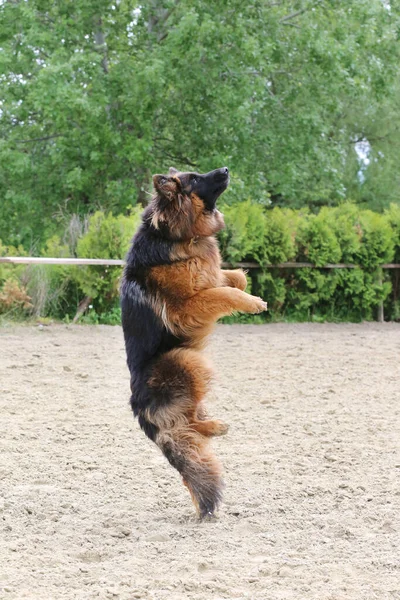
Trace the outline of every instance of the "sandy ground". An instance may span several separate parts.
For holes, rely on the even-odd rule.
[[[197,523],[188,494],[180,478],[133,421],[128,404],[129,382],[120,327],[21,327],[0,329],[0,598],[41,600],[106,598],[168,600],[246,599],[269,600],[359,600],[400,598],[400,325],[390,324],[332,325],[282,324],[265,326],[219,326],[208,348],[218,374],[209,402],[210,413],[232,424],[229,434],[213,443],[226,469],[225,501],[215,522]]]

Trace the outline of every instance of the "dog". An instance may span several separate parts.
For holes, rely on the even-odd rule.
[[[204,174],[184,172],[171,168],[168,174],[152,176],[155,194],[143,213],[141,225],[133,239],[127,257],[120,288],[122,320],[128,365],[131,378],[131,406],[144,432],[161,450],[171,465],[177,469],[190,493],[199,518],[213,515],[221,500],[223,485],[221,466],[209,448],[209,438],[225,434],[229,427],[221,421],[208,418],[203,401],[212,377],[212,368],[201,351],[218,318],[237,312],[258,313],[267,310],[267,303],[260,298],[245,293],[247,281],[243,270],[221,270],[221,259],[215,234],[225,227],[222,213],[216,208],[216,201],[229,185],[229,170],[223,167]]]

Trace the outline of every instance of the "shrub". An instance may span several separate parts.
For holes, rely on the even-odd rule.
[[[385,313],[388,318],[400,318],[400,270],[382,271],[379,265],[394,260],[400,263],[400,207],[394,204],[383,214],[361,209],[348,201],[335,208],[324,207],[316,216],[305,209],[298,211],[278,208],[270,209],[248,201],[223,207],[227,228],[219,234],[222,258],[229,263],[255,262],[261,265],[248,273],[250,291],[265,298],[269,303],[270,310],[266,315],[253,317],[247,315],[228,319],[243,322],[259,322],[266,319],[288,318],[292,320],[358,320],[374,318],[377,305],[385,301]],[[92,299],[92,306],[82,321],[93,323],[117,323],[121,320],[118,304],[118,283],[122,271],[120,267],[94,266],[13,266],[0,264],[0,288],[4,307],[11,297],[21,299],[12,305],[22,312],[30,311],[37,315],[70,319],[75,314],[79,303],[84,296]],[[140,221],[141,208],[137,207],[127,216],[115,216],[99,211],[84,220],[72,218],[62,235],[49,238],[41,255],[58,257],[75,255],[90,258],[123,258],[128,250],[130,240]],[[268,266],[288,261],[313,263],[317,268],[279,269]],[[361,268],[347,269],[325,269],[326,263],[355,263]],[[0,255],[24,253],[22,248],[8,248],[0,244]]]
[[[358,259],[358,254],[360,250],[362,236],[362,232],[359,220],[359,210],[356,205],[349,203],[345,203],[336,208],[323,208],[319,214],[320,218],[324,219],[335,235],[341,251],[341,261],[345,263],[356,263]]]
[[[18,265],[10,263],[0,263],[0,284],[8,279],[12,278],[18,280],[20,274],[24,271],[25,267],[24,265]],[[28,254],[21,245],[17,247],[4,245],[0,239],[0,256],[25,256]]]
[[[340,261],[342,254],[340,246],[334,230],[330,227],[326,216],[326,212],[322,212],[318,215],[311,215],[303,219],[301,223],[296,236],[297,256],[299,261],[307,261],[321,267],[329,263],[336,263]]]
[[[220,233],[219,237],[221,245],[221,251],[226,261],[233,263],[244,261],[251,261],[262,262],[265,250],[264,245],[264,240],[265,224],[266,218],[262,206],[246,201],[241,203],[229,206],[224,206],[222,210],[225,220],[226,228]]]
[[[394,247],[394,254],[393,259],[395,263],[400,263],[400,205],[391,204],[390,208],[385,212],[385,216],[388,223],[392,230]]]
[[[12,278],[10,278],[5,280],[5,281],[0,292],[0,313],[15,316],[22,316],[22,314],[27,312],[32,308],[31,299],[28,295],[26,289],[21,284],[21,283]]]
[[[130,216],[119,215],[115,218],[111,213],[106,215],[103,211],[98,211],[90,217],[87,232],[77,241],[77,257],[120,259],[125,256],[129,248],[130,241],[140,221],[141,209],[137,208],[132,211]],[[115,303],[118,297],[118,286],[121,273],[121,267],[105,266],[82,266],[74,267],[73,276],[83,295],[93,298],[97,312],[108,311]]]
[[[390,262],[394,257],[394,233],[389,220],[387,216],[375,213],[369,210],[360,211],[360,224],[362,236],[360,247],[358,252],[359,264],[368,269],[374,269],[383,263]]]
[[[336,208],[323,208],[317,216],[305,211],[295,211],[284,209],[262,210],[262,216],[256,213],[260,208],[253,210],[250,203],[243,203],[241,207],[237,205],[229,207],[228,229],[233,229],[228,236],[229,243],[224,247],[225,258],[260,262],[262,269],[251,273],[254,293],[265,297],[269,302],[270,310],[267,318],[276,318],[280,315],[294,320],[321,319],[344,319],[357,320],[373,318],[376,308],[381,301],[387,299],[391,290],[390,275],[383,273],[379,266],[393,257],[395,242],[395,224],[398,214],[394,207],[390,214],[385,216],[362,210],[348,202]],[[273,269],[266,265],[293,260],[297,262],[310,262],[320,268]],[[360,264],[364,269],[324,269],[325,264],[342,262]]]

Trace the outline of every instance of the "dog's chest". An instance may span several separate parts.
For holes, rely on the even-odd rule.
[[[209,240],[201,241],[198,243],[194,243],[193,252],[194,255],[186,261],[186,269],[194,292],[207,289],[221,286],[220,257],[218,247],[214,239]]]
[[[207,259],[195,257],[195,258],[190,259],[186,262],[186,266],[191,286],[194,292],[202,290],[221,286],[221,278],[218,257],[214,257]]]
[[[217,244],[212,239],[211,242],[205,243],[201,241],[199,243],[193,242],[192,246],[186,248],[185,252],[190,255],[183,260],[179,260],[173,264],[154,267],[149,271],[149,280],[151,283],[151,287],[156,289],[159,294],[176,302],[187,299],[202,290],[221,286],[220,256]]]

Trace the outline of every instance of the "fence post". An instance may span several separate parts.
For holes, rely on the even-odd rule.
[[[381,302],[378,306],[378,322],[383,323],[384,321],[384,309],[383,302]]]
[[[381,300],[378,306],[377,315],[377,320],[380,324],[384,322],[384,309],[383,300]],[[378,282],[381,287],[383,284],[383,280],[382,271],[383,270],[379,269],[378,274]]]

